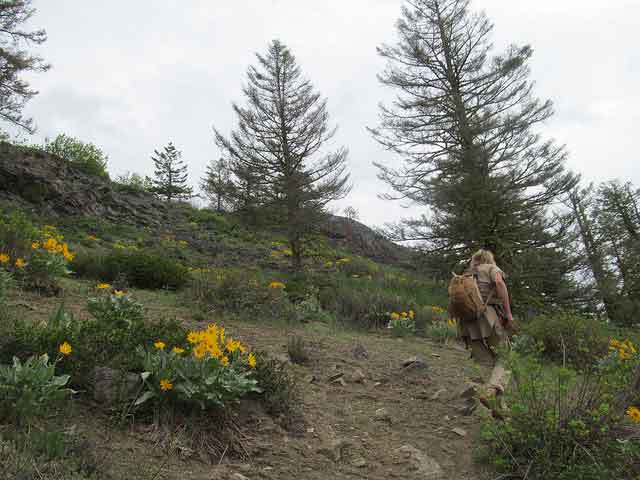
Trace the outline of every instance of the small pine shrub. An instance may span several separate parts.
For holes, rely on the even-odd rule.
[[[160,289],[165,288],[178,289],[184,286],[189,280],[189,274],[188,269],[176,261],[157,255],[141,252],[113,252],[104,256],[97,256],[93,253],[78,253],[71,266],[74,272],[81,277],[112,282],[123,277],[130,286],[145,289]]]
[[[259,396],[265,406],[267,412],[273,415],[281,415],[289,419],[293,418],[300,402],[300,393],[294,377],[289,372],[285,364],[277,360],[270,357],[265,352],[257,352],[256,355],[257,362],[255,370],[255,376],[257,383],[261,390]]]
[[[288,336],[287,345],[287,352],[289,357],[293,363],[300,364],[304,364],[309,360],[309,356],[307,350],[306,345],[303,338],[299,336],[295,335]]]

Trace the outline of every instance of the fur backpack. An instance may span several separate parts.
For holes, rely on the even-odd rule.
[[[485,312],[487,303],[483,301],[477,283],[474,273],[468,273],[461,275],[454,274],[449,284],[448,290],[449,298],[449,316],[462,322],[468,322],[475,321]]]

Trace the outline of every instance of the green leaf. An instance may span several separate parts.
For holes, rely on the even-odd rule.
[[[144,403],[155,396],[155,392],[150,391],[146,391],[146,392],[136,399],[135,403],[133,404],[136,406],[140,405]]]

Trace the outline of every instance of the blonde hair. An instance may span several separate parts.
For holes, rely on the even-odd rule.
[[[494,256],[492,252],[488,250],[481,249],[473,254],[472,258],[472,262],[477,265],[486,264],[490,264],[494,265],[496,264]]]

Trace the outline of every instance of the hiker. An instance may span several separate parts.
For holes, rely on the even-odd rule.
[[[467,319],[460,321],[460,334],[471,351],[472,358],[481,365],[492,369],[490,378],[486,385],[485,391],[479,397],[480,402],[492,410],[495,416],[498,412],[491,407],[495,399],[503,393],[509,380],[509,373],[499,362],[496,349],[505,343],[508,338],[508,331],[513,329],[513,319],[510,306],[508,290],[504,281],[504,273],[496,264],[492,252],[480,249],[472,256],[468,271],[475,278],[482,302],[487,307],[474,320]]]

